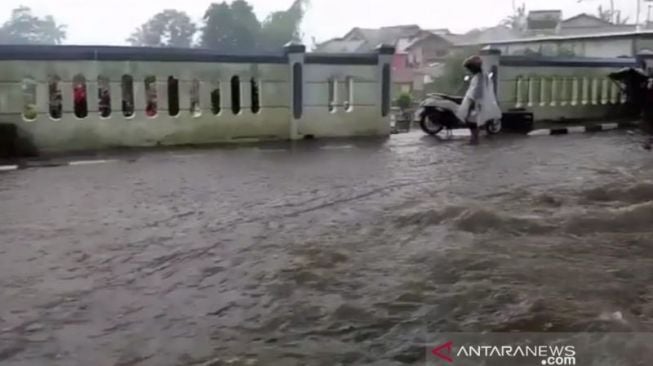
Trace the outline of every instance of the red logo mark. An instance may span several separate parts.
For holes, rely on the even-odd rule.
[[[452,340],[436,347],[432,350],[432,354],[437,357],[447,362],[452,363],[453,361],[453,357],[452,359],[451,355],[453,344]],[[446,350],[446,354],[442,352]]]

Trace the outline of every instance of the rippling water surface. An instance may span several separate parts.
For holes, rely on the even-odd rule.
[[[387,365],[421,364],[428,331],[653,331],[653,154],[640,148],[639,137],[618,133],[599,134],[540,138],[500,137],[471,148],[462,141],[438,141],[416,134],[401,135],[384,142],[357,141],[302,144],[287,150],[279,148],[153,152],[103,165],[29,169],[0,175],[0,364],[9,366],[36,365]]]

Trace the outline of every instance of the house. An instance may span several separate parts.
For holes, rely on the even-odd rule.
[[[517,55],[534,54],[552,57],[570,56],[604,58],[632,57],[645,50],[653,50],[653,30],[635,31],[615,33],[584,34],[578,35],[541,37],[527,38],[504,41],[488,42],[483,45],[498,49],[505,55]],[[456,47],[465,47],[461,45]]]
[[[608,21],[592,15],[584,13],[580,14],[562,21],[560,31],[561,35],[569,35],[592,34],[602,33],[635,31],[637,27],[633,24],[615,24]]]
[[[526,19],[526,27],[523,31],[527,36],[546,35],[553,35],[559,32],[561,27],[562,15],[562,11],[558,10],[538,10],[536,11],[530,11]]]
[[[548,56],[615,57],[633,56],[643,49],[649,48],[647,40],[649,36],[637,31],[635,24],[615,24],[595,16],[585,13],[563,20],[561,11],[546,10],[544,11],[532,11],[528,14],[525,29],[515,30],[511,38],[489,36],[485,35],[478,37],[471,42],[469,38],[456,44],[455,48],[462,49],[473,46],[478,47],[490,46],[501,50],[503,54],[513,55],[536,54]]]
[[[367,51],[366,44],[365,40],[348,40],[341,38],[336,38],[325,42],[321,44],[316,48],[316,52],[329,53],[354,53],[365,52]]]
[[[409,60],[413,65],[418,66],[439,61],[443,61],[449,54],[453,43],[444,36],[430,33],[414,40],[405,47],[405,51],[409,56]]]
[[[430,82],[442,74],[444,60],[454,52],[463,52],[488,46],[499,48],[505,54],[513,55],[536,54],[551,56],[563,56],[608,57],[631,56],[641,49],[653,47],[647,43],[648,35],[636,42],[639,36],[634,34],[636,27],[632,24],[615,24],[595,16],[583,13],[564,20],[562,10],[535,10],[518,19],[510,26],[504,25],[472,30],[464,34],[453,34],[447,29],[422,29],[417,25],[402,25],[377,28],[376,29],[355,27],[342,37],[327,41],[317,46],[314,52],[333,53],[371,53],[379,44],[393,45],[396,50],[393,61],[393,79],[396,91],[409,92],[418,92],[423,90],[423,84]]]
[[[400,25],[373,29],[355,27],[342,37],[333,39],[317,45],[314,52],[323,53],[366,53],[373,52],[381,44],[386,44],[394,46],[396,50],[392,63],[393,69],[393,81],[395,85],[395,92],[413,92],[420,85],[414,81],[418,76],[415,72],[417,66],[415,54],[411,54],[412,46],[419,40],[433,34],[428,31],[422,30],[418,25]],[[413,48],[421,50],[423,48]]]
[[[419,26],[415,25],[400,25],[378,28],[379,29],[362,28],[356,27],[351,30],[341,38],[331,40],[317,46],[315,52],[329,52],[333,46],[329,45],[335,42],[340,45],[344,44],[349,46],[359,53],[369,52],[373,52],[375,48],[381,44],[388,44],[396,47],[400,39],[411,39],[416,37],[423,32]]]

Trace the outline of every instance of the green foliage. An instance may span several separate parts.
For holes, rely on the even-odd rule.
[[[408,93],[401,93],[397,99],[396,103],[398,107],[402,110],[407,110],[405,109],[411,108],[410,107],[412,103],[412,98],[410,94]]]
[[[66,26],[58,24],[53,17],[48,15],[41,19],[33,15],[29,7],[22,6],[13,10],[10,19],[5,22],[0,28],[0,44],[42,44],[51,45],[60,44],[66,39]]]
[[[25,119],[29,120],[33,120],[37,118],[38,116],[38,112],[36,108],[36,105],[32,104],[29,104],[24,106],[23,115]]]
[[[453,54],[445,60],[441,76],[435,78],[433,82],[425,86],[426,92],[436,92],[457,95],[463,93],[465,88],[464,79],[467,72],[463,66],[464,60],[471,55],[478,54],[479,48],[471,48],[460,52],[458,52]]]
[[[225,2],[218,4],[212,3],[205,13],[204,18],[205,24],[202,31],[201,40],[201,47],[208,48],[228,52],[251,51],[256,49],[257,43],[257,39],[260,33],[260,24],[253,11],[253,9],[245,0],[236,0],[230,5]]]
[[[262,24],[263,33],[262,34],[262,40],[265,49],[278,49],[289,42],[294,41],[300,41],[302,36],[300,33],[300,26],[308,4],[308,0],[295,0],[291,6],[287,10],[274,12],[268,16]]]
[[[138,28],[130,37],[127,41],[133,46],[166,47],[189,47],[192,45],[193,37],[197,29],[195,24],[191,20],[189,16],[184,12],[169,9],[161,12],[155,15],[147,22]]]
[[[301,38],[300,29],[301,22],[304,16],[308,0],[296,0],[287,10],[274,12],[267,17],[262,23],[256,18],[252,7],[246,0],[235,0],[230,4],[223,2],[219,4],[212,3],[204,16],[204,24],[201,37],[201,46],[227,52],[237,52],[259,50],[277,50],[287,43]]]

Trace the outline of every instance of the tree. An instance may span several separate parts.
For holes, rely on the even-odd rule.
[[[230,5],[223,1],[221,4],[212,3],[205,13],[204,18],[205,24],[202,31],[201,40],[202,47],[219,50],[225,52],[234,52],[251,51],[255,50],[259,42],[261,30],[261,26],[253,11],[252,6],[244,0],[236,0]]]
[[[609,9],[605,9],[601,6],[599,6],[597,12],[597,16],[601,19],[607,22],[617,25],[623,25],[628,23],[629,17],[622,18],[621,10],[616,10],[612,7]]]
[[[425,85],[426,92],[434,92],[445,93],[455,95],[462,95],[465,89],[464,78],[467,73],[463,65],[464,60],[473,55],[478,55],[481,49],[480,47],[474,46],[466,47],[452,54],[445,59],[440,76],[434,78],[432,83]]]
[[[526,7],[525,3],[520,6],[515,8],[513,2],[513,14],[508,16],[502,20],[500,24],[508,27],[514,29],[518,30],[522,28],[524,21],[526,17]]]
[[[202,47],[220,50],[226,52],[239,52],[257,50],[279,50],[282,46],[291,41],[299,41],[302,37],[300,28],[309,0],[295,0],[287,10],[273,12],[261,24],[254,13],[252,6],[245,0],[235,0],[230,5],[226,2],[211,4],[204,15],[204,26],[202,30],[201,43]]]
[[[302,37],[300,30],[300,25],[310,0],[295,0],[287,10],[274,12],[267,17],[262,26],[263,31],[262,35],[265,49],[278,49],[290,41],[300,41]]]
[[[22,6],[13,10],[11,18],[0,27],[0,43],[9,44],[60,44],[66,39],[66,26],[58,24],[53,17],[48,15],[41,19],[33,15],[29,7]]]
[[[168,47],[190,47],[193,41],[193,37],[197,30],[196,26],[185,12],[167,9],[161,12],[152,17],[150,20],[138,28],[127,41],[133,46]]]
[[[612,11],[608,9],[606,10],[605,11],[601,5],[599,5],[597,14],[598,18],[599,18],[607,22],[612,22],[613,16]]]

